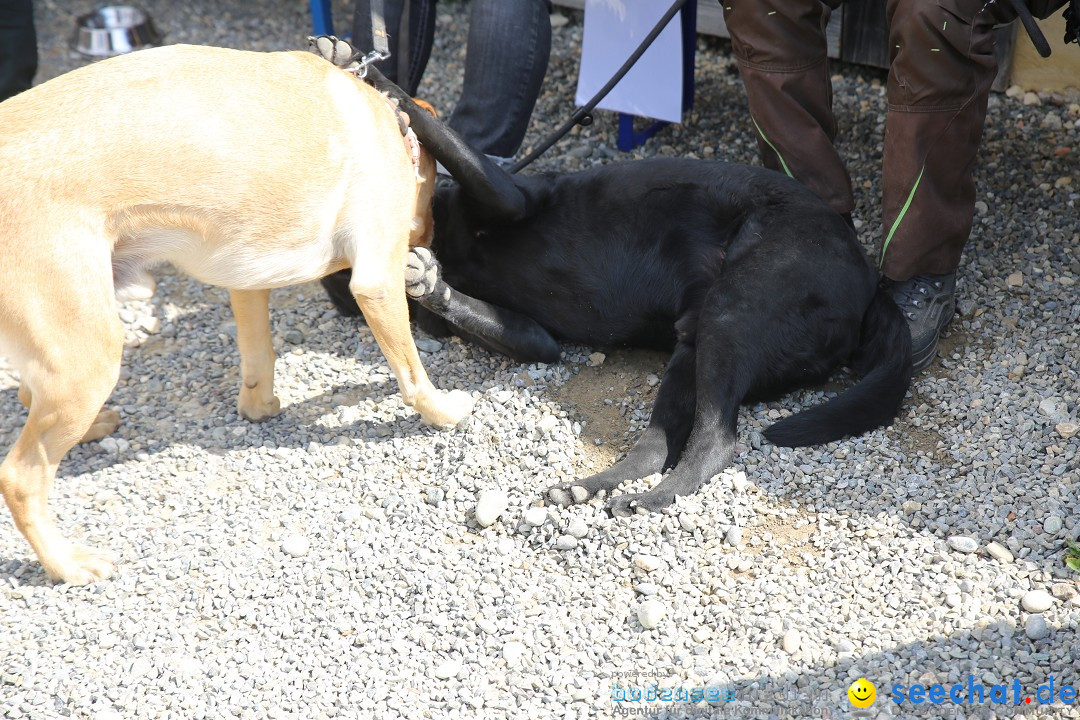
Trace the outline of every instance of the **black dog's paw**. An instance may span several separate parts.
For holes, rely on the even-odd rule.
[[[548,489],[547,493],[549,498],[557,504],[564,507],[573,504],[581,504],[595,497],[602,500],[607,491],[603,488],[594,488],[584,481],[576,481],[557,484]]]
[[[674,501],[674,495],[669,492],[663,491],[658,493],[655,490],[638,494],[627,494],[614,496],[607,501],[606,508],[613,517],[628,517],[636,513],[641,514],[660,511],[670,506]]]
[[[440,268],[429,248],[419,247],[412,247],[408,255],[405,269],[406,293],[414,300],[423,301],[440,289],[448,290],[447,286],[440,282]]]
[[[309,50],[317,54],[337,66],[344,67],[354,60],[360,54],[353,45],[332,35],[308,36]]]

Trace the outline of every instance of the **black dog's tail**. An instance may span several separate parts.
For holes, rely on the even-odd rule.
[[[852,359],[852,369],[862,378],[856,385],[832,400],[779,421],[764,431],[765,438],[776,445],[791,447],[815,445],[866,432],[890,423],[897,415],[913,374],[910,332],[901,312],[886,291],[879,287],[862,320],[860,343]]]

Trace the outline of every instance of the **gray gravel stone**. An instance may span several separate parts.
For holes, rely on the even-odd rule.
[[[1041,640],[1050,636],[1050,629],[1048,624],[1044,617],[1040,614],[1033,614],[1028,616],[1025,622],[1025,635],[1032,640]]]
[[[1063,521],[1060,516],[1052,515],[1047,517],[1043,524],[1044,530],[1047,534],[1056,535],[1063,529]]]

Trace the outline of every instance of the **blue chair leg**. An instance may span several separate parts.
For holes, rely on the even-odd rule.
[[[333,29],[331,0],[310,0],[309,2],[313,25],[313,34],[318,35],[333,35]]]
[[[688,0],[679,13],[682,33],[683,71],[683,97],[682,107],[684,112],[692,108],[694,93],[694,68],[696,49],[696,16],[697,0]],[[634,115],[619,112],[618,148],[623,151],[629,151],[639,146],[669,124],[665,121],[656,121],[638,133],[634,129]]]

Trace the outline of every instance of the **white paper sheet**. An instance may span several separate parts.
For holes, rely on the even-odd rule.
[[[579,106],[591,99],[615,73],[669,8],[668,0],[586,0],[582,56],[577,89],[576,101]],[[682,34],[679,18],[677,14],[638,62],[600,104],[599,108],[679,123],[682,115]]]

